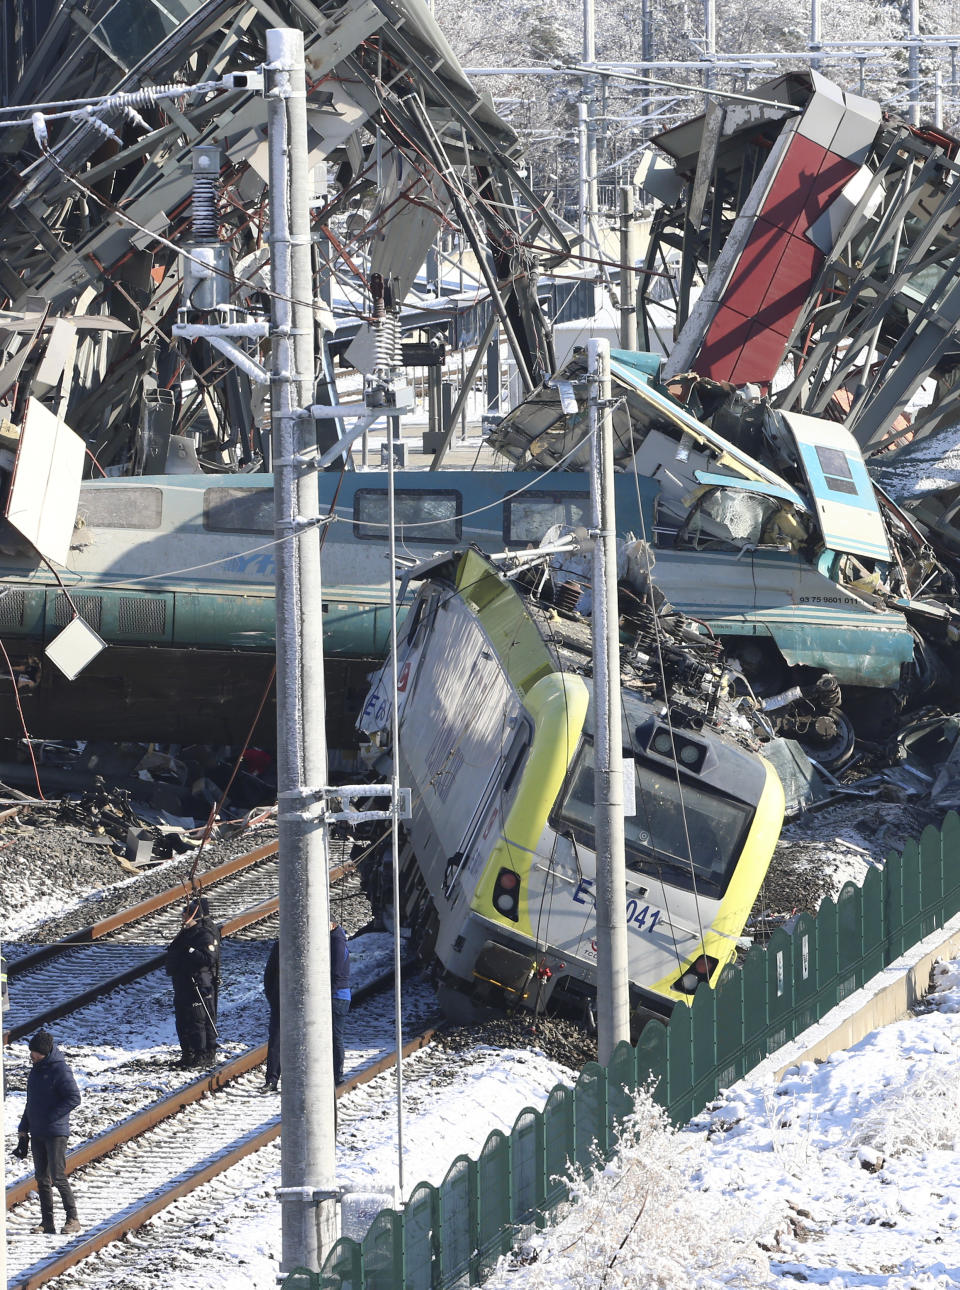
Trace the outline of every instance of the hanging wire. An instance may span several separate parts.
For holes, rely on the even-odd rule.
[[[391,836],[394,915],[394,948],[396,1052],[397,1155],[399,1199],[402,1206],[404,1198],[403,1139],[402,1011],[400,874],[399,869],[399,721],[396,558],[395,474],[393,421],[388,418],[388,482],[391,701],[391,736],[393,752],[391,772],[391,802],[392,823]]]
[[[671,706],[667,699],[668,694],[663,656],[662,631],[653,596],[653,580],[649,554],[650,548],[640,489],[636,453],[632,457],[633,474],[642,539],[644,543],[645,569],[649,591],[651,615],[661,688],[664,695],[665,721],[670,735],[671,747],[674,751],[674,769],[693,893],[700,941],[703,945],[704,937],[696,874],[679,765],[676,755],[676,746],[671,714]]]
[[[41,801],[46,801],[41,787],[37,763],[34,753],[32,740],[28,732],[19,694],[15,672],[4,643],[0,639],[0,647],[10,678],[13,690],[14,699],[24,736],[24,740],[32,764],[38,795]]]

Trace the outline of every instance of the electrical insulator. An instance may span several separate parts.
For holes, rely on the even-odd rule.
[[[218,241],[218,220],[216,206],[216,197],[221,165],[221,149],[213,146],[199,146],[192,149],[193,194],[192,203],[192,229],[194,239],[198,241]]]

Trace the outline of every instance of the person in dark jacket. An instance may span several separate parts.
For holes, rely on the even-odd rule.
[[[334,1077],[335,1084],[342,1084],[344,1077],[344,1022],[350,1008],[351,994],[349,983],[350,975],[350,954],[344,929],[331,917],[330,924],[330,950],[332,1009],[332,1026]]]
[[[182,1051],[179,1065],[183,1068],[205,1065],[216,1060],[218,991],[220,973],[221,935],[211,917],[207,898],[193,897],[183,909],[181,929],[167,949],[165,967],[173,982],[176,1028]]]
[[[264,1093],[275,1092],[278,1086],[281,1068],[280,1063],[280,991],[279,968],[279,940],[275,940],[269,953],[263,975],[263,988],[270,1008],[267,1052]]]
[[[81,1103],[81,1096],[74,1077],[49,1032],[41,1030],[29,1042],[32,1066],[28,1075],[25,1108],[18,1127],[18,1145],[13,1155],[24,1160],[31,1148],[41,1212],[41,1222],[35,1230],[50,1234],[56,1233],[53,1204],[53,1187],[57,1187],[65,1212],[65,1224],[61,1232],[68,1234],[81,1230],[73,1191],[66,1177],[66,1146],[70,1128],[70,1113]]]

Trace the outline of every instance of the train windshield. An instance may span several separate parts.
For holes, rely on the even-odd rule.
[[[637,815],[625,819],[626,866],[632,873],[658,876],[664,881],[716,897],[723,895],[733,874],[753,812],[749,804],[725,797],[683,777],[678,785],[677,774],[635,755]],[[595,850],[594,750],[592,740],[584,739],[578,752],[560,805],[560,823],[585,845]]]

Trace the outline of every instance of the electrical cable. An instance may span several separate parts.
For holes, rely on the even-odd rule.
[[[28,732],[22,707],[15,673],[7,651],[2,639],[0,639],[0,649],[3,655],[11,681],[15,702],[20,720],[25,742],[32,765],[38,794],[41,801],[46,801],[40,783],[37,764],[33,749],[33,742]]]
[[[696,874],[679,765],[676,755],[676,746],[666,679],[661,628],[653,595],[653,579],[649,556],[650,548],[640,490],[636,453],[633,453],[631,460],[646,566],[646,576],[653,629],[662,689],[664,695],[665,719],[674,755],[674,768],[692,886],[701,945],[704,939]]]
[[[97,106],[105,110],[127,107],[135,108],[152,106],[160,99],[189,97],[194,94],[206,94],[220,90],[227,91],[232,87],[224,86],[223,81],[210,81],[191,85],[175,84],[147,87],[140,90],[99,96],[38,103],[0,106],[0,114],[15,113],[45,114],[50,110]],[[28,119],[23,124],[29,126],[32,120]]]

